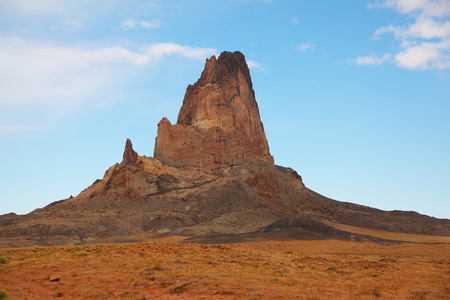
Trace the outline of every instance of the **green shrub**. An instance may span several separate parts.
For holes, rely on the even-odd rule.
[[[4,289],[0,289],[0,300],[7,299],[9,297],[9,293],[5,290]]]
[[[6,264],[12,259],[8,256],[4,256],[0,257],[0,264]]]
[[[19,256],[20,254],[19,260],[23,260],[28,259],[32,257],[32,255],[25,253],[19,253]]]
[[[81,256],[79,257],[83,256],[87,256],[89,254],[85,251],[79,251],[78,253],[77,251],[77,256]]]

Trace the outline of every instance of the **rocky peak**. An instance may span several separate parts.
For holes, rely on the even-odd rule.
[[[205,67],[199,80],[193,85],[188,86],[178,117],[177,124],[173,125],[165,117],[158,125],[158,134],[155,145],[154,157],[165,163],[174,166],[190,166],[205,169],[238,164],[256,159],[260,159],[273,164],[273,158],[270,154],[268,145],[255,97],[249,70],[243,54],[239,52],[223,52],[218,58],[214,56],[207,60]]]
[[[242,119],[251,116],[259,121],[259,113],[253,89],[249,70],[243,54],[239,52],[223,52],[218,59],[214,56],[207,60],[204,70],[201,75],[200,79],[193,85],[188,86],[183,103],[178,116],[177,124],[181,124],[186,126],[195,125],[202,125],[202,121],[208,120],[218,123],[223,127],[235,127],[236,118]],[[252,119],[247,120],[241,120],[247,123],[251,123]],[[231,115],[223,113],[228,110]]]
[[[138,155],[133,149],[132,144],[130,139],[127,139],[125,148],[123,156],[123,162],[127,164],[131,164],[136,163],[138,159]]]

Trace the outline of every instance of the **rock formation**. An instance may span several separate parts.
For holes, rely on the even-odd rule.
[[[214,56],[207,60],[205,68],[199,80],[193,85],[188,86],[178,117],[177,123],[173,125],[164,117],[158,125],[158,133],[155,143],[154,158],[172,166],[181,167],[192,167],[203,170],[236,165],[256,159],[260,159],[273,164],[273,158],[270,154],[268,144],[258,110],[249,70],[243,54],[239,52],[223,52],[218,59]]]
[[[123,162],[128,163],[136,163],[138,159],[138,155],[133,149],[132,144],[130,139],[127,139],[125,148],[123,156]]]
[[[292,169],[275,165],[271,156],[256,102],[249,71],[243,55],[238,52],[223,52],[217,60],[214,56],[208,60],[199,80],[192,86],[188,87],[176,124],[172,125],[165,117],[159,124],[154,153],[154,158],[141,156],[134,151],[130,140],[126,141],[122,162],[111,166],[105,173],[103,178],[96,181],[77,196],[52,203],[23,216],[12,214],[0,216],[0,247],[74,244],[131,241],[140,241],[171,234],[187,236],[192,236],[191,241],[221,242],[251,239],[316,239],[331,238],[365,240],[373,238],[339,230],[337,225],[345,225],[396,232],[450,236],[450,220],[433,218],[410,212],[388,212],[354,204],[335,201],[316,193],[305,187],[301,177]]]

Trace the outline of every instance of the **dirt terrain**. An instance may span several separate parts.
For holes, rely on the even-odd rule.
[[[174,236],[143,243],[103,244],[76,246],[32,247],[0,250],[0,290],[9,293],[9,299],[225,299],[450,299],[450,242],[437,244],[413,243],[382,244],[371,242],[358,242],[331,240],[311,241],[269,241],[223,244],[200,244],[183,242],[184,237]]]

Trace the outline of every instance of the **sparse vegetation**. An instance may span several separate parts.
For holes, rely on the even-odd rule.
[[[23,260],[31,258],[31,254],[23,253],[18,254],[20,255],[20,256],[19,260]]]
[[[7,299],[9,297],[9,293],[5,290],[4,289],[0,289],[0,300]]]
[[[172,237],[167,239],[138,244],[108,244],[97,246],[51,247],[38,247],[31,249],[0,249],[0,256],[8,261],[0,266],[0,283],[13,299],[51,299],[61,294],[64,298],[95,299],[140,299],[181,297],[199,299],[221,298],[254,299],[271,299],[275,298],[292,299],[301,294],[306,299],[344,298],[349,299],[396,299],[400,298],[417,299],[450,299],[450,290],[447,286],[446,273],[450,265],[450,244],[426,244],[382,245],[368,242],[360,243],[337,241],[303,241],[246,243],[227,245],[205,245],[176,243],[182,238]],[[60,281],[51,281],[52,276],[61,277]]]
[[[79,257],[83,256],[87,256],[88,254],[88,252],[84,251],[79,251],[78,253],[77,251],[77,256],[81,256]]]
[[[417,291],[413,291],[411,297],[414,300],[423,300],[427,299],[427,295],[431,293],[430,291],[424,290],[415,290]]]
[[[382,293],[382,291],[380,287],[374,287],[373,292],[372,290],[372,294],[376,297],[381,297]]]
[[[11,258],[7,256],[1,256],[0,259],[0,264],[7,264]]]

